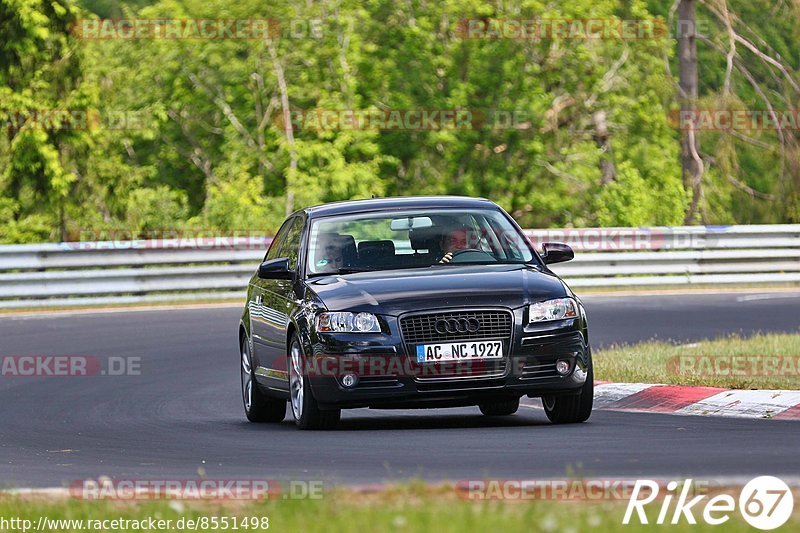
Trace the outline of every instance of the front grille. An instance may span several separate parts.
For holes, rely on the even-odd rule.
[[[442,312],[410,316],[401,318],[400,326],[407,352],[410,356],[411,366],[417,370],[416,382],[453,380],[497,378],[505,375],[510,350],[513,324],[513,316],[509,311],[491,310],[470,310],[462,311]],[[505,356],[503,359],[418,364],[412,355],[416,353],[416,345],[467,340],[502,340]],[[479,325],[476,331],[460,333],[442,333],[436,330],[436,322],[441,319],[476,320]]]
[[[490,311],[463,311],[436,313],[405,317],[400,320],[400,325],[404,340],[408,347],[424,343],[435,343],[475,339],[480,340],[502,339],[507,341],[511,339],[512,327],[512,316],[510,312],[504,311]],[[477,331],[462,333],[441,333],[436,330],[436,322],[442,319],[470,320],[475,318],[480,325]]]

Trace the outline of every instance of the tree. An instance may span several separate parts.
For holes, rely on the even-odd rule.
[[[699,80],[698,76],[696,4],[695,0],[679,0],[677,9],[678,15],[678,35],[679,81],[681,112],[683,116],[692,115],[697,112],[697,102],[699,91]],[[694,223],[703,194],[702,181],[704,170],[704,165],[700,155],[700,147],[697,133],[692,127],[682,132],[681,141],[681,159],[684,187],[691,192],[691,202],[685,216],[685,224]]]
[[[81,112],[80,67],[79,58],[73,53],[70,27],[76,18],[77,11],[67,0],[0,0],[0,88],[0,114],[6,118],[6,133],[0,156],[4,168],[0,169],[0,181],[5,192],[3,202],[11,213],[14,232],[31,233],[39,238],[50,237],[49,227],[56,226],[62,239],[66,236],[65,211],[72,185],[76,181],[71,158],[83,141],[83,133],[71,129],[72,117],[51,118],[48,111],[62,109],[71,114]],[[24,218],[29,215],[35,216],[26,227]]]

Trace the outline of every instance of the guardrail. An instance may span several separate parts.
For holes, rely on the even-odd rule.
[[[576,258],[572,262],[554,265],[552,269],[561,276],[573,287],[623,287],[694,285],[775,284],[800,282],[800,225],[760,225],[756,226],[730,226],[543,230],[526,230],[526,236],[536,245],[546,241],[564,242],[571,245],[576,252]]]
[[[243,298],[246,285],[270,241],[270,237],[250,238],[225,237],[209,240],[185,240],[60,243],[0,246],[0,308],[41,307],[65,305],[97,305],[139,302]],[[553,269],[573,287],[626,287],[800,283],[800,225],[767,225],[761,226],[630,228],[526,230],[526,235],[537,247],[544,242],[566,242],[576,250],[576,258],[572,262],[554,265]]]

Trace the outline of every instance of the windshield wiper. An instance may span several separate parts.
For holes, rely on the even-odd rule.
[[[517,265],[538,266],[529,262],[513,260],[503,260],[499,261],[495,260],[492,261],[488,260],[482,260],[478,261],[466,261],[438,263],[431,264],[430,267],[457,266],[482,265]]]
[[[373,272],[378,269],[367,268],[349,267],[344,267],[330,272],[318,272],[309,274],[308,277],[314,277],[334,275],[339,275],[356,273],[367,272]]]

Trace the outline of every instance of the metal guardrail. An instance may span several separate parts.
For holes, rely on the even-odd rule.
[[[0,308],[41,307],[64,305],[96,305],[139,302],[243,298],[246,285],[270,241],[269,237],[232,239],[95,242],[0,246]],[[544,242],[566,242],[576,250],[576,258],[572,262],[554,265],[553,269],[573,287],[626,287],[800,283],[800,225],[766,225],[756,226],[632,228],[526,230],[526,235],[537,247]]]

